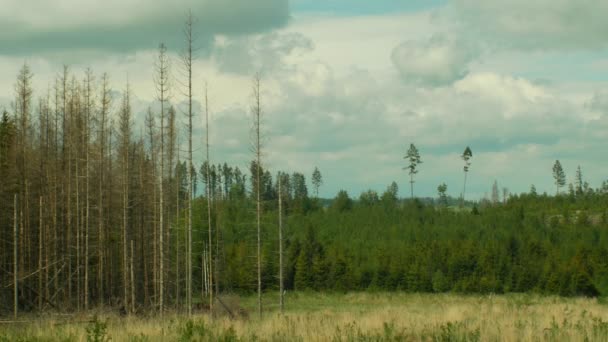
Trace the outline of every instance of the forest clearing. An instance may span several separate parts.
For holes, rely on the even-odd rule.
[[[491,295],[415,294],[378,292],[374,293],[327,294],[313,293],[287,293],[288,303],[284,315],[280,314],[276,305],[268,308],[261,320],[254,315],[232,319],[218,311],[214,320],[206,313],[194,313],[191,319],[184,314],[166,313],[164,318],[131,316],[121,317],[116,314],[102,313],[92,323],[64,323],[65,318],[44,315],[29,322],[0,327],[0,341],[256,341],[510,341],[606,341],[608,337],[608,305],[605,300],[584,298],[567,298],[529,294]],[[241,305],[246,312],[255,313],[257,297],[249,296],[241,298]],[[276,301],[277,293],[266,293],[264,302]],[[236,306],[238,298],[228,296],[223,299]],[[84,315],[70,318],[75,321],[86,320]]]

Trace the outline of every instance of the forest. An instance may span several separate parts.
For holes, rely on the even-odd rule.
[[[113,95],[108,74],[95,75],[89,68],[84,74],[73,73],[68,65],[61,70],[48,91],[35,92],[32,86],[33,72],[26,63],[17,73],[13,106],[3,111],[0,126],[0,316],[47,311],[85,311],[102,306],[115,307],[130,313],[202,309],[214,306],[214,296],[237,293],[258,295],[258,311],[263,312],[262,292],[276,292],[282,308],[284,293],[294,291],[348,292],[355,291],[451,292],[473,294],[529,292],[565,296],[604,296],[608,294],[608,183],[594,188],[584,181],[580,167],[575,182],[564,192],[565,180],[559,161],[547,167],[547,176],[555,178],[556,194],[537,193],[533,185],[528,193],[510,194],[494,185],[491,198],[474,201],[456,198],[446,196],[446,184],[439,184],[437,199],[414,197],[415,177],[421,158],[415,145],[407,141],[404,176],[410,184],[410,198],[400,198],[398,183],[388,179],[385,192],[367,191],[355,196],[342,189],[333,199],[318,198],[324,178],[318,169],[309,177],[304,173],[267,169],[261,156],[273,143],[262,144],[260,137],[264,101],[259,90],[264,81],[257,75],[253,78],[252,137],[252,162],[245,168],[209,159],[208,112],[193,113],[192,96],[193,37],[191,17],[185,24],[186,47],[176,63],[186,71],[187,126],[180,126],[178,116],[183,114],[168,97],[170,64],[166,47],[161,44],[153,67],[158,108],[148,110],[142,133],[134,132],[131,91],[127,83],[119,98]],[[198,115],[207,117],[206,142],[192,140],[192,119]],[[465,181],[474,156],[467,146],[462,154]],[[192,153],[206,150],[204,162],[196,166]]]

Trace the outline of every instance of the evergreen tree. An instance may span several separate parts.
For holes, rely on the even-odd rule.
[[[559,189],[564,186],[566,181],[564,172],[561,164],[559,160],[556,160],[553,167],[553,174],[554,182],[556,186],[556,194],[559,194]]]
[[[315,197],[318,198],[319,196],[319,189],[320,187],[323,183],[323,181],[321,173],[316,166],[315,168],[312,175],[312,180],[313,186],[315,190]]]
[[[397,183],[393,181],[387,188],[383,193],[380,200],[385,208],[388,207],[393,207],[397,204],[398,200],[398,187]]]
[[[495,180],[492,187],[491,200],[493,205],[497,205],[499,202],[499,190],[498,185],[496,180]]]
[[[375,205],[379,202],[379,198],[377,192],[373,190],[367,190],[369,191],[362,192],[359,198],[359,203],[360,205],[370,207]]]
[[[336,210],[337,212],[341,212],[351,210],[353,205],[353,203],[348,194],[345,190],[340,190],[337,195],[334,199],[332,203],[332,209]]]
[[[577,196],[579,196],[583,194],[583,178],[581,169],[580,164],[577,168],[575,182],[575,192]]]
[[[437,188],[439,200],[439,204],[444,207],[447,207],[448,203],[447,194],[446,195],[447,190],[447,186],[444,182],[437,187]]]
[[[418,173],[417,166],[422,163],[419,152],[413,143],[411,143],[406,155],[404,158],[410,163],[403,169],[409,170],[411,190],[411,198],[413,199],[414,196],[413,193],[414,175]]]
[[[467,146],[461,156],[464,162],[464,182],[462,196],[462,201],[461,205],[465,206],[464,205],[465,196],[467,179],[467,175],[471,164],[470,160],[472,157],[472,152],[469,146]]]

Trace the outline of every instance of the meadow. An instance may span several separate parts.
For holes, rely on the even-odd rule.
[[[92,317],[84,314],[68,318],[57,315],[30,317],[27,323],[5,324],[0,325],[0,341],[299,341],[566,341],[608,341],[608,304],[602,298],[568,298],[530,294],[484,295],[377,293],[324,294],[320,293],[288,293],[285,313],[281,316],[275,303],[276,294],[266,294],[264,315],[261,319],[256,316],[256,297],[225,296],[224,300],[230,308],[239,308],[238,317],[232,318],[218,311],[213,319],[207,313],[197,312],[190,318],[183,313],[166,313],[162,321],[159,317],[123,316],[99,310],[91,322],[82,323]]]

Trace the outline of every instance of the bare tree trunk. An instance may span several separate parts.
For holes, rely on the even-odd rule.
[[[165,232],[164,227],[164,212],[165,208],[164,201],[164,179],[165,175],[164,168],[164,145],[165,105],[167,98],[169,69],[168,58],[166,54],[167,50],[164,44],[160,44],[159,49],[159,56],[157,68],[157,86],[158,98],[161,107],[160,114],[160,178],[159,187],[160,191],[159,234],[159,264],[160,268],[159,277],[159,309],[161,318],[163,317],[164,305],[164,237]]]
[[[57,78],[55,84],[55,98],[54,133],[55,165],[53,175],[53,185],[54,189],[53,194],[53,237],[52,241],[53,265],[53,277],[54,281],[53,286],[54,291],[58,291],[59,287],[58,266],[57,268],[58,260],[58,206],[58,193],[59,185],[57,176],[60,168],[59,157],[59,103],[60,99],[59,92],[59,83]]]
[[[176,224],[175,232],[176,230],[176,235],[175,239],[176,243],[176,279],[175,278],[176,286],[176,307],[179,311],[180,301],[180,252],[180,239],[179,222],[180,214],[179,216],[180,208],[179,204],[180,181],[180,172],[176,170],[176,214],[175,218]],[[178,140],[177,149],[177,165],[180,165],[180,153],[179,142]]]
[[[111,101],[110,92],[108,84],[109,80],[107,74],[102,75],[102,93],[99,128],[99,177],[98,210],[98,246],[97,250],[98,258],[98,273],[97,277],[98,287],[98,303],[100,306],[103,302],[104,292],[104,250],[105,246],[104,225],[104,190],[105,172],[104,168],[105,152],[105,145],[106,123],[108,113]]]
[[[213,313],[213,267],[212,269],[213,261],[212,236],[211,207],[211,196],[210,169],[209,140],[209,109],[207,85],[205,85],[205,112],[206,134],[206,166],[207,182],[206,186],[207,194],[207,203],[208,225],[208,238],[209,260],[209,284],[210,284],[208,293],[209,297],[210,313]]]
[[[113,287],[113,279],[112,275],[113,265],[113,261],[114,259],[111,251],[110,246],[105,245],[101,247],[103,247],[105,256],[104,260],[106,264],[104,268],[107,274],[104,275],[104,279],[105,283],[104,288],[108,289],[107,290],[108,294],[112,293]],[[113,128],[114,124],[111,120],[108,131],[108,144],[107,148],[108,152],[108,183],[108,193],[112,193],[114,185],[112,174],[113,167],[112,148],[112,144]],[[108,203],[107,214],[108,219],[113,217],[113,203],[110,199],[106,202]]]
[[[205,262],[206,264],[206,258],[205,251],[203,248],[203,252],[201,256],[201,271],[202,269],[201,276],[201,282],[202,286],[201,287],[201,298],[204,298],[207,290],[206,281],[206,267]]]
[[[131,293],[131,304],[130,311],[132,314],[135,313],[135,288],[134,283],[135,285],[134,276],[134,264],[133,260],[134,250],[133,240],[130,240],[130,248],[131,252],[130,257],[130,279],[131,287],[130,285]]]
[[[68,167],[67,190],[66,196],[67,206],[67,240],[66,249],[68,268],[67,280],[68,286],[68,291],[67,300],[71,308],[72,302],[72,255],[71,246],[72,242],[71,205],[71,193],[72,173],[71,175],[72,167],[72,149],[71,136],[72,132],[71,121],[71,114],[73,111],[69,112],[67,121],[68,133],[63,133],[68,135],[67,139],[68,145]],[[65,98],[65,91],[64,96]]]
[[[257,226],[257,281],[258,303],[258,312],[260,319],[262,316],[262,294],[261,271],[261,189],[261,177],[260,173],[261,167],[261,145],[260,128],[261,122],[260,83],[261,79],[258,73],[254,78],[253,87],[254,105],[252,109],[254,117],[254,151],[256,159],[256,180],[257,184],[256,188]]]
[[[43,238],[43,226],[42,211],[43,199],[41,195],[39,198],[39,228],[38,261],[38,309],[41,313],[43,303],[42,299],[43,289],[42,285],[43,281],[43,242],[42,244]]]
[[[463,188],[462,201],[462,205],[464,208],[465,198],[465,194],[467,178],[467,173],[465,170],[464,175],[464,183]]]
[[[159,240],[157,237],[158,233],[157,226],[158,223],[156,219],[157,207],[157,188],[156,184],[158,180],[156,170],[156,157],[155,134],[155,121],[150,107],[149,106],[146,118],[146,124],[148,128],[148,132],[150,148],[150,153],[152,166],[153,194],[152,202],[153,212],[152,228],[153,236],[152,242],[153,248],[153,289],[154,307],[155,311],[160,302],[159,297],[159,279],[160,279],[158,266],[159,264]],[[143,170],[139,173],[143,175]],[[140,169],[142,167],[140,163]],[[143,189],[143,184],[141,186]]]
[[[79,187],[80,179],[79,170],[80,158],[80,154],[77,147],[76,154],[75,166],[76,170],[76,274],[77,310],[81,310],[81,290],[80,273],[81,257],[80,253],[81,245],[80,247],[81,233],[81,226],[80,222],[81,218],[79,195],[80,191]]]
[[[128,307],[128,277],[127,248],[127,242],[128,202],[128,156],[123,160],[125,171],[123,175],[123,217],[122,228],[123,250],[123,297],[125,309],[129,308]]]
[[[85,311],[88,310],[88,304],[89,294],[88,290],[89,286],[89,220],[90,215],[89,188],[89,160],[90,156],[89,149],[89,131],[92,105],[91,100],[91,91],[92,73],[90,69],[88,69],[86,75],[86,113],[84,135],[84,145],[86,158],[85,161],[85,231],[84,270],[85,274],[84,285],[84,307]]]
[[[175,297],[176,307],[179,308],[179,284],[180,286],[179,277],[179,252],[180,248],[179,241],[179,194],[180,181],[179,176],[179,172],[175,172],[175,185],[176,183],[175,192],[176,196],[175,203]],[[180,165],[179,156],[179,142],[177,145],[177,164]]]
[[[284,292],[283,269],[283,233],[282,210],[282,191],[281,184],[282,178],[279,172],[278,181],[278,200],[279,222],[279,276],[280,308],[280,313],[283,314],[284,310]]]
[[[413,178],[413,174],[410,175],[411,180],[410,178],[411,194],[411,199],[415,198],[414,197],[413,190],[413,185],[414,183]]]
[[[188,99],[188,184],[188,195],[187,250],[187,297],[188,315],[192,315],[192,212],[193,188],[192,133],[192,123],[193,113],[192,100],[193,96],[192,91],[193,62],[195,50],[194,45],[195,38],[193,32],[194,18],[190,10],[185,21],[184,32],[186,44],[185,50],[182,56],[182,60],[187,75],[188,81],[187,97]]]
[[[18,312],[18,230],[17,207],[17,193],[14,196],[14,211],[13,234],[13,290],[14,288],[13,297],[13,314],[16,319]]]
[[[123,166],[123,199],[122,212],[123,220],[122,224],[123,260],[123,297],[125,309],[128,309],[128,289],[129,285],[128,276],[128,249],[127,245],[128,223],[129,191],[129,160],[130,138],[130,101],[129,86],[128,84],[123,101],[123,106],[121,116],[121,130]]]

